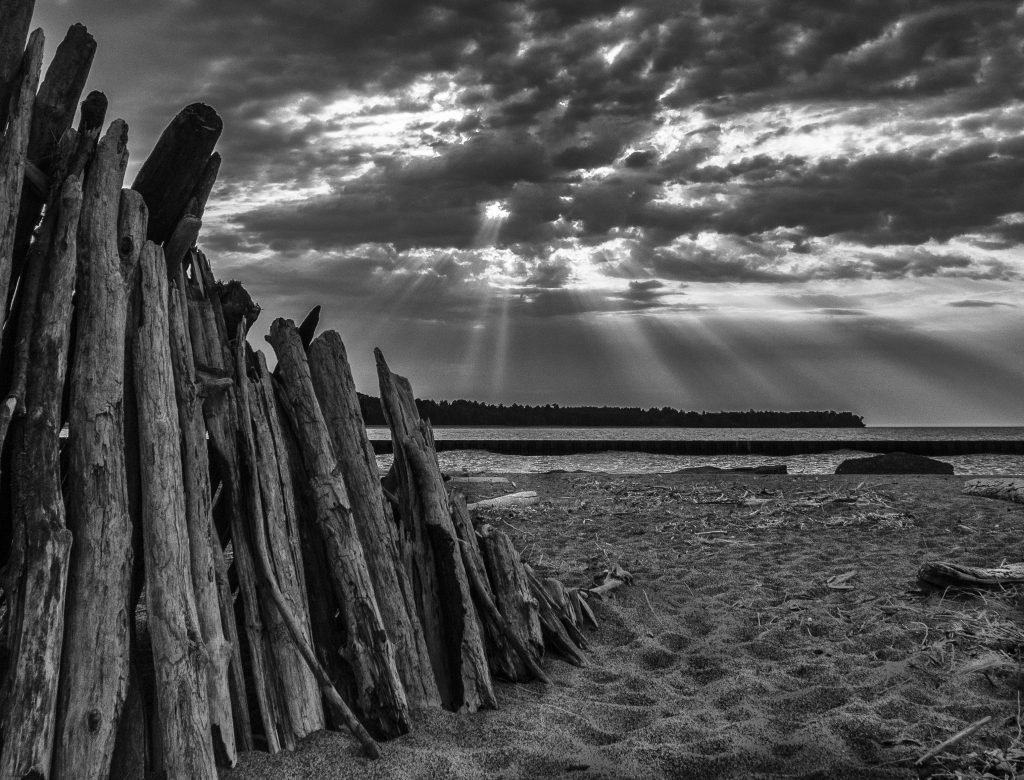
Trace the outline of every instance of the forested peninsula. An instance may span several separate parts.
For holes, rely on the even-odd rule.
[[[684,411],[666,407],[645,409],[629,407],[564,406],[549,404],[543,406],[491,404],[470,400],[440,401],[417,399],[416,405],[421,416],[436,426],[494,426],[527,427],[561,426],[574,427],[662,427],[739,428],[864,428],[865,424],[862,417],[851,412],[823,411],[729,411],[707,412]],[[378,397],[360,394],[358,399],[366,425],[386,425]]]

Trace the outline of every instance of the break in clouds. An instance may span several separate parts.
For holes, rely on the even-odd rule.
[[[133,128],[134,149],[148,149],[170,115],[187,102],[208,101],[224,116],[223,169],[201,242],[223,274],[241,277],[268,309],[297,318],[313,302],[336,301],[347,317],[381,312],[403,321],[479,322],[485,314],[526,321],[570,317],[625,318],[764,312],[767,301],[827,322],[872,323],[858,338],[867,344],[880,329],[898,343],[907,325],[907,305],[892,290],[912,290],[922,318],[960,316],[980,333],[979,315],[995,318],[989,330],[1007,333],[1024,265],[1019,249],[1024,222],[1024,5],[1014,0],[947,2],[939,0],[682,0],[506,0],[164,3],[115,8],[98,0],[70,3],[36,14],[57,24],[83,19],[102,42],[91,84],[108,91]],[[831,295],[831,306],[808,302],[814,295]]]

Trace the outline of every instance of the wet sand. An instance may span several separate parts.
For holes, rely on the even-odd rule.
[[[509,475],[518,490],[537,490],[542,501],[531,507],[481,511],[481,516],[507,532],[538,572],[580,586],[614,562],[635,574],[635,583],[595,606],[601,629],[591,632],[590,666],[578,669],[552,657],[544,660],[555,686],[497,684],[500,710],[470,714],[418,712],[413,733],[383,745],[384,758],[374,763],[363,758],[347,733],[323,732],[311,736],[292,754],[248,753],[225,778],[536,778],[977,777],[1024,773],[1018,654],[1024,641],[1023,589],[968,595],[920,589],[914,574],[924,560],[947,560],[977,566],[1024,560],[1024,505],[962,495],[964,476],[891,476],[613,475],[567,473]],[[913,763],[941,741],[989,714],[989,724],[921,767]],[[512,490],[478,483],[465,486],[471,500]]]

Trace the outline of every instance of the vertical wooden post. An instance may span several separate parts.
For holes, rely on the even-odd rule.
[[[172,257],[174,253],[186,254],[189,247],[171,241],[163,248],[170,278],[169,309],[170,346],[181,439],[181,453],[186,505],[186,516],[189,533],[191,570],[201,632],[210,660],[208,679],[211,735],[218,763],[232,768],[237,761],[229,682],[231,650],[224,636],[219,601],[213,545],[219,543],[215,538],[212,519],[212,500],[205,426],[202,411],[201,388],[197,385],[191,342],[188,331],[185,283],[180,256]]]
[[[48,257],[49,275],[40,302],[26,397],[27,414],[16,447],[14,480],[15,510],[15,540],[4,583],[12,664],[0,695],[3,741],[0,751],[0,778],[49,777],[55,730],[55,716],[63,635],[68,561],[73,534],[66,528],[59,455],[60,401],[64,384],[71,304],[76,268],[76,233],[82,201],[81,180],[72,176],[65,182],[59,202],[60,217]]]
[[[132,569],[132,527],[128,509],[123,426],[123,378],[128,289],[144,241],[145,211],[132,207],[130,195],[124,205],[133,222],[128,229],[130,240],[118,242],[118,221],[121,202],[121,186],[127,161],[127,125],[115,119],[98,146],[86,181],[78,243],[79,283],[76,297],[77,329],[72,377],[68,446],[71,450],[67,497],[68,523],[75,540],[71,558],[66,628],[69,640],[63,659],[55,774],[60,777],[103,777],[109,770],[119,715],[127,691],[129,631],[126,609]]]
[[[23,53],[34,7],[34,0],[0,0],[0,18],[4,22],[0,29],[0,129],[4,126],[8,118],[8,107],[12,92],[15,87],[15,79]]]
[[[185,507],[178,420],[175,401],[168,328],[168,289],[165,260],[159,247],[147,241],[141,260],[142,311],[133,343],[143,485],[143,533],[146,562],[146,593],[156,675],[156,689],[164,767],[170,778],[206,778],[213,780],[217,777],[210,732],[206,673],[208,658],[201,634],[191,575],[190,546]]]
[[[29,140],[34,99],[38,85],[43,53],[43,34],[40,29],[32,33],[19,70],[20,80],[15,86],[15,93],[12,98],[10,120],[0,145],[0,324],[6,317],[13,258],[13,252],[17,229],[19,208],[26,168],[26,153]]]

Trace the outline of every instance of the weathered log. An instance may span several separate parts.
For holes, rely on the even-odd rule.
[[[233,382],[227,370],[213,304],[206,296],[207,289],[212,289],[212,271],[201,252],[191,253],[194,273],[187,288],[189,331],[197,376],[204,376],[216,371],[229,384],[217,392],[204,392],[203,414],[209,433],[209,457],[212,476],[215,469],[219,479],[219,490],[223,495],[220,514],[229,518],[219,533],[215,518],[212,549],[219,596],[222,627],[231,652],[229,679],[237,749],[246,751],[254,749],[251,717],[245,683],[242,650],[236,619],[236,611],[228,574],[228,565],[220,537],[230,535],[230,528],[237,513],[241,511],[240,477],[235,449],[230,445],[233,440]],[[208,287],[200,281],[207,276],[210,280]]]
[[[952,587],[971,588],[992,588],[997,589],[1012,585],[1024,584],[1024,563],[1009,563],[993,568],[973,567],[955,563],[931,561],[921,565],[917,573],[917,580],[933,587],[944,588]]]
[[[244,363],[239,367],[240,409],[248,408],[249,414],[242,422],[245,441],[253,439],[249,459],[252,510],[250,517],[258,563],[262,563],[260,545],[265,545],[273,581],[265,586],[275,588],[284,602],[288,615],[273,607],[264,611],[271,649],[274,655],[277,681],[283,710],[280,730],[286,747],[293,750],[296,741],[325,726],[318,685],[312,671],[305,662],[299,644],[310,642],[310,629],[293,495],[287,494],[284,482],[291,488],[286,452],[278,452],[269,418],[277,415],[272,388],[262,383],[270,377],[258,354],[256,368],[258,375],[250,389]],[[292,637],[292,622],[300,633],[298,638]],[[238,349],[245,345],[244,338],[239,338]],[[263,580],[269,577],[261,565]]]
[[[14,547],[2,582],[7,603],[8,647],[11,666],[0,694],[0,728],[4,738],[0,753],[0,777],[49,777],[56,724],[56,707],[63,638],[67,572],[72,536],[65,524],[65,509],[61,486],[59,443],[59,415],[68,343],[68,329],[76,266],[76,234],[82,201],[82,189],[79,177],[71,177],[65,182],[59,204],[58,222],[47,259],[48,275],[45,290],[40,300],[33,349],[34,358],[28,374],[27,415],[17,437],[14,478]]]
[[[185,211],[191,196],[202,176],[210,155],[222,131],[223,122],[214,109],[202,103],[194,103],[182,109],[165,129],[136,177],[132,187],[143,195],[150,213],[148,238],[161,244],[168,239]]]
[[[19,211],[26,167],[26,153],[29,139],[34,99],[38,84],[43,52],[43,32],[36,29],[31,35],[19,69],[19,75],[11,101],[10,121],[0,144],[0,324],[6,319],[13,260],[13,252],[17,229]]]
[[[393,438],[399,493],[400,512],[407,550],[404,561],[413,568],[410,577],[417,586],[417,605],[443,704],[448,709],[472,711],[497,706],[481,629],[453,523],[443,478],[438,467],[429,425],[419,419],[408,380],[391,372],[380,350],[375,350],[382,404]]]
[[[497,574],[489,579],[477,532],[474,527],[463,495],[456,490],[451,496],[452,516],[475,599],[488,627],[488,650],[492,665],[502,676],[511,681],[524,681],[533,678],[550,685],[550,680],[539,664],[543,646],[536,602],[531,596],[517,555],[491,563]]]
[[[351,504],[354,522],[364,551],[385,627],[395,647],[397,665],[411,707],[437,707],[441,700],[430,662],[429,652],[417,612],[412,586],[399,552],[397,527],[392,516],[390,504],[383,498],[374,452],[367,436],[352,375],[344,345],[339,335],[333,331],[325,332],[310,344],[304,340],[300,326],[299,335],[307,349],[312,382],[329,431]],[[310,322],[310,314],[303,324]]]
[[[312,638],[320,662],[333,681],[349,681],[351,676],[346,662],[337,650],[345,645],[345,627],[342,619],[343,611],[332,588],[328,558],[316,519],[317,515],[316,506],[303,465],[300,449],[293,426],[290,422],[291,412],[288,401],[279,382],[271,381],[280,421],[276,431],[280,436],[281,449],[287,452],[286,463],[290,474],[297,512],[296,523],[298,527]],[[328,708],[325,713],[329,727],[340,730],[347,726]]]
[[[309,630],[295,611],[303,606],[297,599],[286,596],[279,584],[280,566],[275,570],[264,517],[262,512],[258,485],[254,485],[253,505],[254,541],[265,585],[278,614],[308,668],[320,683],[324,698],[361,744],[366,755],[372,758],[380,757],[379,747],[338,693],[326,671],[320,664],[309,642]],[[244,352],[244,336],[241,323],[237,335],[239,390],[242,404],[256,412],[250,419],[257,425],[250,427],[250,420],[243,423],[243,435],[248,453],[250,467],[254,470],[258,469],[257,438],[259,438],[259,422],[265,422],[263,412],[259,411],[260,403],[253,400],[248,391]],[[272,481],[280,477],[266,469],[258,470]],[[264,443],[272,446],[272,436],[267,425]],[[265,372],[265,365],[260,368]]]
[[[181,260],[194,239],[176,242],[175,237],[191,235],[190,218],[186,217],[165,247],[164,254],[170,280],[169,312],[170,352],[172,359],[178,418],[181,432],[181,454],[190,548],[190,565],[201,633],[210,661],[207,676],[211,737],[217,764],[232,767],[237,760],[231,701],[229,670],[232,650],[225,639],[220,608],[213,545],[219,543],[215,537],[212,518],[212,500],[205,426],[188,329],[185,283]]]
[[[589,663],[581,651],[585,647],[585,641],[580,633],[563,616],[559,607],[553,601],[544,585],[528,565],[524,565],[531,591],[537,601],[545,648],[554,651],[571,663],[578,666],[585,666]]]
[[[27,165],[38,171],[44,178],[50,179],[54,172],[58,143],[71,124],[89,72],[97,44],[82,24],[75,24],[70,27],[65,37],[58,46],[35,97],[27,151]],[[22,192],[12,263],[12,279],[18,279],[24,264],[33,231],[39,219],[47,194],[54,187],[45,187],[39,192],[35,187],[26,186]]]
[[[126,614],[132,571],[132,526],[128,508],[123,425],[123,379],[128,288],[144,242],[145,213],[127,196],[126,212],[133,221],[128,231],[132,241],[117,241],[122,182],[128,157],[126,124],[115,119],[98,146],[85,185],[82,213],[78,228],[77,329],[71,383],[68,446],[71,452],[67,495],[68,525],[75,538],[70,567],[66,627],[68,642],[62,665],[58,741],[53,769],[58,777],[105,777],[109,770],[117,726],[128,683],[129,626]]]
[[[207,694],[207,655],[200,628],[191,573],[189,534],[185,511],[178,419],[175,402],[168,324],[168,287],[164,255],[154,243],[146,242],[140,262],[140,275],[142,312],[133,343],[143,483],[143,529],[146,560],[146,595],[156,677],[156,694],[162,745],[163,767],[171,778],[216,778]]]
[[[9,118],[8,109],[12,94],[16,88],[17,74],[23,56],[34,7],[34,0],[0,0],[0,19],[4,20],[0,28],[0,133]]]
[[[316,398],[306,357],[297,330],[291,321],[278,318],[272,325],[269,338],[277,355],[281,384],[289,405],[291,422],[295,428],[317,512],[317,520],[327,552],[335,594],[344,611],[347,644],[341,650],[350,667],[354,689],[354,708],[372,734],[392,738],[409,730],[409,704],[396,666],[394,646],[386,633],[363,551],[355,528],[350,504],[324,417]]]
[[[201,219],[204,214],[206,204],[216,182],[222,160],[220,153],[214,152],[206,161],[198,180],[191,193],[184,213]]]
[[[247,516],[246,493],[238,453],[239,417],[234,386],[206,396],[203,407],[209,439],[211,465],[225,485],[223,501],[229,527],[222,530],[230,537],[233,554],[233,564],[241,600],[239,621],[244,629],[244,646],[228,634],[228,640],[234,642],[231,685],[238,747],[244,751],[252,748],[251,716],[246,699],[246,684],[242,675],[243,665],[250,670],[268,752],[277,753],[281,747],[276,725],[279,719],[279,708],[269,668],[272,662],[262,619],[255,564]],[[196,251],[194,269],[204,280],[205,297],[198,291],[198,281],[190,290],[190,330],[197,369],[202,365],[226,377],[233,376],[233,360],[215,282],[205,256]],[[235,613],[226,584],[221,587],[223,623],[227,634],[229,624],[235,623]],[[193,318],[198,326],[191,328]]]
[[[10,424],[15,415],[23,415],[25,411],[24,401],[33,332],[38,306],[38,300],[46,270],[45,262],[58,225],[59,202],[63,189],[63,178],[77,142],[77,134],[69,129],[61,140],[62,160],[58,174],[60,186],[53,189],[48,199],[48,212],[34,243],[31,261],[19,284],[18,305],[11,310],[12,322],[16,322],[18,326],[5,329],[4,337],[4,355],[0,356],[0,362],[12,361],[10,384],[4,401],[0,408],[0,450],[6,440]]]
[[[974,479],[966,482],[962,491],[965,494],[997,499],[1020,503],[1024,503],[1024,479]]]
[[[132,779],[145,777],[148,764],[147,715],[140,676],[136,664],[132,663],[131,668],[128,689],[118,726],[109,775],[110,779],[119,778]]]
[[[469,509],[488,508],[502,508],[509,507],[530,506],[539,502],[538,494],[534,491],[521,491],[514,493],[500,496],[493,498],[480,500],[469,505]]]
[[[476,529],[479,544],[488,577],[497,605],[528,654],[536,662],[543,654],[543,638],[539,616],[539,606],[531,591],[526,573],[519,554],[506,534],[493,528],[487,524],[481,524]],[[515,671],[519,680],[523,670],[517,667]]]

